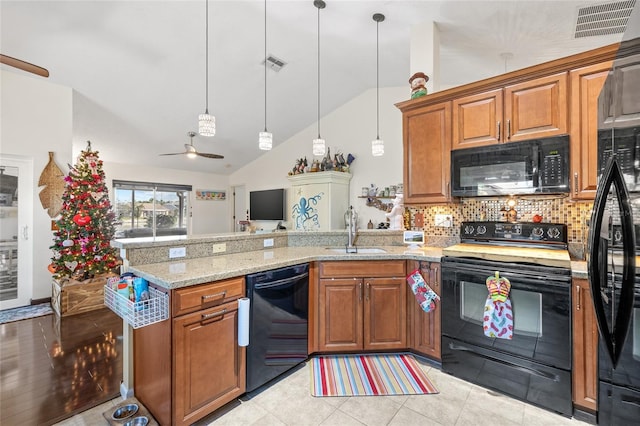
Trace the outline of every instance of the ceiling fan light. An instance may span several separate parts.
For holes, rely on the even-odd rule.
[[[273,138],[272,133],[265,131],[261,132],[259,132],[259,148],[262,150],[271,150],[272,148],[272,144]]]
[[[371,145],[372,149],[372,155],[375,156],[380,156],[384,155],[384,141],[378,138],[374,140],[373,140]]]
[[[312,144],[313,154],[315,156],[323,156],[325,153],[326,147],[325,140],[320,138],[318,138],[313,140],[313,146]]]
[[[208,111],[203,114],[199,114],[199,125],[198,129],[199,129],[198,133],[202,136],[210,137],[214,136],[216,131],[216,127],[215,116],[208,114]]]
[[[187,152],[186,155],[188,158],[193,159],[197,158],[197,154],[194,152]]]

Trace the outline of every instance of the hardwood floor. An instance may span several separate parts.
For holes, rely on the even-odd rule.
[[[0,325],[0,425],[49,425],[119,396],[119,388],[122,377],[122,320],[107,308],[72,316],[60,318],[54,314]]]

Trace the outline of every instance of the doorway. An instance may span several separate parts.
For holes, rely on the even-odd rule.
[[[248,211],[246,207],[246,190],[244,185],[240,185],[232,187],[234,199],[232,219],[232,228],[234,232],[241,232],[245,231],[244,225],[239,222],[248,220]]]
[[[33,161],[27,158],[2,155],[0,159],[0,310],[29,305],[32,297],[32,275],[33,253],[32,233],[33,227]]]

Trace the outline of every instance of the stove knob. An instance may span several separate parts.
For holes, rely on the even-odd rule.
[[[480,225],[479,227],[478,225],[477,231],[478,235],[482,235],[486,233],[486,227],[484,225]]]
[[[535,227],[532,231],[532,236],[536,239],[540,239],[542,238],[544,234],[544,230],[543,229],[539,227]]]
[[[466,225],[468,226],[465,226],[464,231],[465,235],[472,235],[474,231],[474,227],[470,225]]]
[[[560,235],[560,231],[556,227],[552,227],[548,229],[547,234],[549,238],[553,239],[557,239]]]

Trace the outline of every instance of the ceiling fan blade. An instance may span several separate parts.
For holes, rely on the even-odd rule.
[[[11,57],[6,55],[0,54],[0,63],[2,63],[25,71],[44,77],[49,77],[49,71],[44,68],[22,60]]]
[[[158,154],[161,156],[178,155],[183,155],[187,153],[184,152],[180,152],[182,153],[172,153]]]
[[[196,152],[197,155],[202,157],[216,159],[222,159],[225,157],[217,154],[203,153]]]

